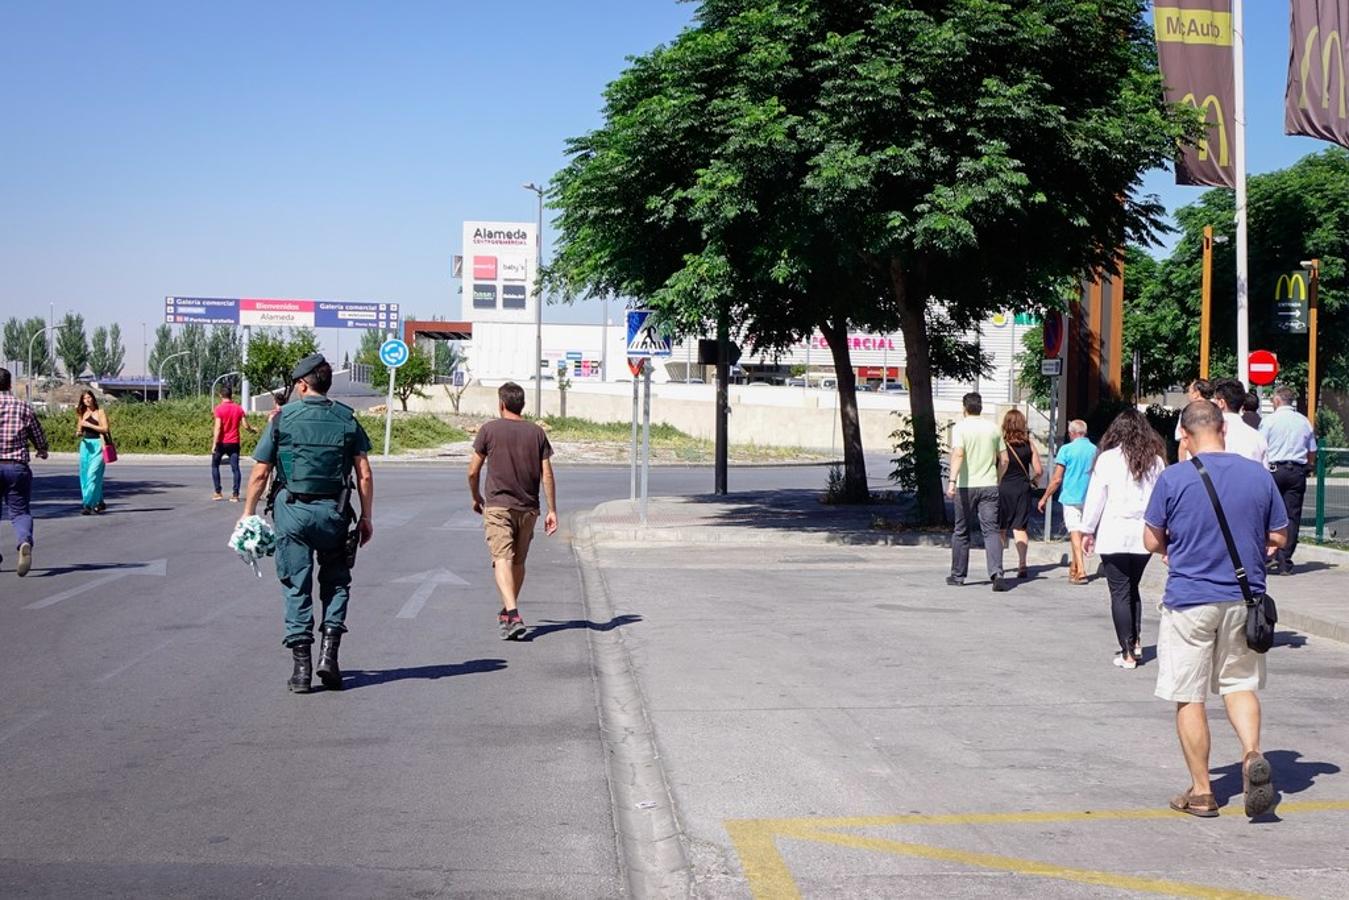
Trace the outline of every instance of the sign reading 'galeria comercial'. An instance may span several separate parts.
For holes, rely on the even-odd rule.
[[[1205,136],[1194,145],[1183,146],[1176,162],[1176,179],[1181,184],[1233,187],[1235,183],[1232,136],[1234,97],[1233,38],[1230,0],[1160,0],[1154,7],[1156,39],[1168,102],[1191,105],[1202,113],[1207,129]]]

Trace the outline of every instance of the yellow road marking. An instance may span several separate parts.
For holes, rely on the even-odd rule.
[[[779,837],[953,863],[1121,889],[1186,897],[1221,898],[1258,898],[1264,895],[1193,884],[1060,866],[1028,859],[950,849],[931,845],[840,833],[828,829],[863,828],[894,826],[986,825],[1033,824],[1059,822],[1153,820],[1179,817],[1183,815],[1167,809],[1128,810],[910,815],[843,818],[731,820],[724,823],[738,856],[755,900],[800,900],[800,890],[776,843]],[[1316,801],[1280,804],[1277,812],[1284,814],[1337,811],[1349,811],[1349,801]]]

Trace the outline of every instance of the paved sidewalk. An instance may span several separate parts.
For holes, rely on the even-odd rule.
[[[1145,610],[1145,665],[1131,672],[1111,666],[1114,641],[1105,584],[1070,587],[1051,549],[1038,551],[1031,578],[1001,596],[977,581],[955,589],[943,584],[950,556],[943,547],[888,545],[920,537],[870,532],[872,509],[823,508],[805,492],[651,501],[649,528],[641,529],[627,502],[602,505],[576,522],[589,604],[602,603],[603,616],[632,624],[607,633],[622,645],[627,677],[634,680],[667,791],[648,791],[642,808],[670,803],[695,895],[706,897],[1156,896],[1349,896],[1349,776],[1349,722],[1339,713],[1348,699],[1349,647],[1285,630],[1270,655],[1264,742],[1284,797],[1277,816],[1255,824],[1242,817],[1238,748],[1215,703],[1213,710],[1215,790],[1224,806],[1220,818],[1200,821],[1165,808],[1187,781],[1168,704],[1154,698],[1156,610]],[[1328,570],[1286,580],[1298,586],[1322,582]]]
[[[907,506],[900,502],[884,502],[861,506],[830,506],[819,502],[820,491],[801,490],[733,494],[728,497],[704,496],[651,498],[645,528],[641,524],[636,503],[616,500],[599,506],[587,518],[596,540],[609,545],[640,544],[714,545],[728,543],[786,546],[914,546],[949,547],[949,530],[892,530],[885,526],[902,518]],[[1290,577],[1271,577],[1267,588],[1276,600],[1281,624],[1304,633],[1349,643],[1349,553],[1315,546],[1304,539],[1298,550],[1298,572]],[[1068,547],[1066,539],[1047,542],[1035,538],[1044,532],[1039,520],[1031,528],[1030,562],[1040,566],[1062,566],[1065,579]],[[1166,568],[1154,559],[1144,583],[1158,595],[1164,582]],[[971,578],[983,572],[981,537],[972,535]],[[1004,566],[1015,568],[1015,549],[1004,551]],[[1094,557],[1089,564],[1094,571],[1100,560]]]

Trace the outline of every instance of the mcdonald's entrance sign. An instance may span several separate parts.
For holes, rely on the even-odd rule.
[[[1279,366],[1277,358],[1272,352],[1265,350],[1256,350],[1249,354],[1248,365],[1250,381],[1255,385],[1264,386],[1271,384],[1276,380],[1279,372]]]
[[[1282,333],[1304,334],[1308,333],[1309,315],[1309,274],[1302,269],[1293,272],[1280,275],[1276,283],[1274,303],[1276,329]]]

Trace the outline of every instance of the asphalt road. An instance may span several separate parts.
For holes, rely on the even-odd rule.
[[[615,896],[621,885],[586,632],[615,624],[587,622],[568,534],[536,540],[521,608],[535,630],[530,643],[502,643],[495,632],[496,600],[478,521],[469,508],[462,467],[377,467],[376,537],[358,560],[343,656],[345,691],[288,695],[280,592],[270,569],[259,579],[224,546],[240,507],[211,501],[203,467],[139,467],[124,461],[108,470],[108,513],[82,518],[73,467],[40,464],[36,481],[37,549],[30,577],[15,578],[12,532],[0,527],[0,627],[5,649],[0,661],[0,896]],[[558,467],[563,515],[627,494],[626,469]],[[823,487],[823,468],[734,469],[732,488]],[[709,469],[656,469],[651,478],[652,493],[706,493],[713,479]]]

